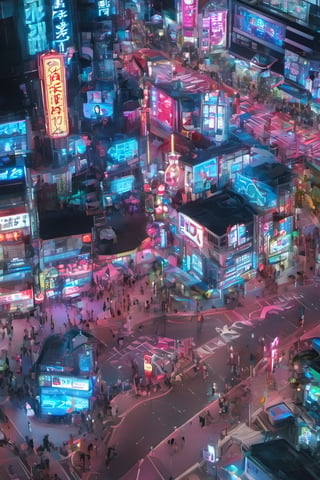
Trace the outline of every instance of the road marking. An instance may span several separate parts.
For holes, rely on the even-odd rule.
[[[136,443],[136,445],[138,445],[142,442],[145,437],[143,435]]]

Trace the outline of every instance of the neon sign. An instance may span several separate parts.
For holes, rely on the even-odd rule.
[[[112,7],[112,1],[110,0],[98,0],[97,2],[98,12],[98,16],[110,16],[112,13],[111,9]]]
[[[53,39],[54,47],[58,49],[58,51],[62,53],[66,52],[66,48],[69,44],[71,39],[71,26],[69,12],[65,0],[55,0],[53,6],[52,12],[53,32]]]
[[[179,213],[179,229],[180,233],[184,235],[197,245],[200,249],[203,245],[203,227],[195,222],[185,215],[181,213]]]
[[[182,3],[182,27],[192,29],[196,28],[197,24],[198,10],[198,1],[196,0],[183,0]]]
[[[33,55],[42,51],[46,50],[48,48],[46,27],[45,18],[45,8],[43,0],[24,0],[25,23],[27,28],[27,36],[28,50],[30,55]]]
[[[39,56],[39,75],[41,80],[42,92],[46,118],[46,127],[47,135],[52,138],[61,138],[66,137],[69,133],[68,111],[65,72],[64,60],[63,55],[52,51],[52,52]]]
[[[0,169],[0,183],[15,182],[23,179],[24,177],[24,168],[20,167],[12,167],[14,168]]]
[[[0,217],[0,231],[10,230],[14,229],[14,230],[23,228],[31,226],[30,225],[30,221],[29,216],[26,212],[21,214],[12,215],[8,216]]]
[[[237,173],[234,182],[234,190],[239,193],[247,197],[252,204],[255,204],[260,207],[274,208],[277,204],[277,197],[275,193],[270,187],[262,182],[247,177]]]

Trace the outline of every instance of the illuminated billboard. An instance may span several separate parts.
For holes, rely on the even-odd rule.
[[[45,0],[24,0],[23,4],[25,20],[28,51],[29,55],[33,55],[43,51],[47,49],[48,47],[46,24],[46,17]]]
[[[185,28],[190,29],[194,29],[197,27],[198,11],[198,0],[182,0],[182,26]]]
[[[187,216],[179,212],[179,233],[185,236],[193,242],[199,247],[202,248],[203,246],[204,228],[193,220]]]
[[[69,10],[68,0],[54,0],[52,8],[53,37],[53,42],[54,46],[60,53],[65,53],[72,42],[72,27],[71,18]]]
[[[26,153],[28,150],[27,124],[26,120],[21,120],[19,121],[11,122],[0,124],[0,156],[5,155]]]
[[[110,192],[120,194],[122,194],[133,190],[133,186],[134,184],[135,178],[132,174],[128,176],[121,177],[110,181]]]
[[[91,382],[89,379],[55,375],[39,375],[39,387],[51,387],[71,390],[84,391],[89,392],[91,389]]]
[[[66,80],[65,73],[64,56],[53,51],[39,56],[39,74],[41,81],[42,93],[46,122],[46,132],[49,137],[55,139],[67,137],[69,133],[68,107],[67,103]]]
[[[194,167],[193,170],[193,193],[199,193],[210,189],[212,184],[216,183],[218,176],[218,165],[217,158],[213,158]]]
[[[256,39],[262,43],[278,49],[282,50],[286,32],[285,26],[279,23],[242,6],[236,4],[234,19],[234,31],[238,33],[243,34]]]
[[[277,196],[275,192],[267,185],[261,182],[245,176],[240,174],[236,174],[233,186],[235,191],[239,193],[244,195],[251,203],[257,205],[258,207],[273,208],[277,206]]]
[[[285,58],[284,69],[284,76],[288,79],[304,87],[306,86],[306,80],[309,74],[310,66],[310,62],[305,58],[299,55],[288,50],[285,50],[285,55],[284,60]]]
[[[138,143],[136,138],[133,138],[123,141],[115,143],[108,149],[107,153],[112,159],[114,163],[131,162],[129,161],[137,157],[138,157]]]
[[[205,16],[203,17],[202,34],[202,46],[204,51],[213,51],[219,48],[226,48],[227,17],[227,11],[213,11],[215,12],[210,12]]]
[[[83,109],[84,117],[90,119],[98,119],[104,117],[111,117],[113,114],[113,103],[84,103],[83,105]]]
[[[40,393],[40,407],[42,415],[55,415],[57,416],[89,409],[89,399],[87,398],[75,397],[67,395],[51,394],[50,395]]]
[[[151,87],[151,91],[150,100],[151,104],[150,113],[150,121],[155,120],[171,131],[173,131],[175,124],[175,103],[174,99],[167,94],[155,87]]]

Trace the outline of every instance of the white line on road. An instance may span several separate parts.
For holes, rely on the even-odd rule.
[[[142,442],[145,437],[143,435],[136,443],[136,445],[138,445]]]

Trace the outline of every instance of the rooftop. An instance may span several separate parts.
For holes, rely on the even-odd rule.
[[[286,479],[295,480],[314,480],[320,478],[320,467],[319,463],[314,461],[302,453],[298,451],[289,443],[283,439],[278,439],[272,441],[256,444],[252,446],[248,457],[254,459],[265,467],[265,469],[272,474],[272,478],[282,480]]]
[[[218,236],[224,235],[227,231],[228,227],[241,223],[249,223],[253,221],[253,217],[256,212],[254,208],[246,202],[246,200],[240,195],[230,190],[224,190],[218,192],[206,199],[199,199],[195,201],[189,202],[180,207],[178,211],[186,215]]]
[[[270,186],[284,185],[290,183],[292,179],[292,173],[289,168],[284,165],[277,162],[266,162],[261,164],[253,166],[247,166],[244,171],[243,174],[262,182]]]
[[[87,216],[84,212],[71,209],[64,209],[45,213],[39,216],[40,224],[40,237],[42,240],[46,240],[54,238],[63,237],[88,233],[91,233],[93,225],[93,216]]]

